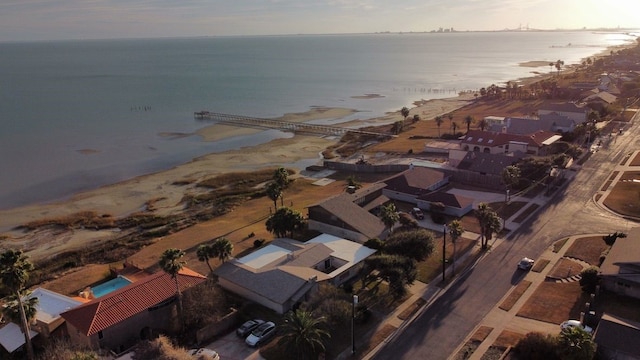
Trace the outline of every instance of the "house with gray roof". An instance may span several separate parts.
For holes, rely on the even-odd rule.
[[[474,199],[456,194],[448,193],[444,191],[436,191],[419,197],[418,197],[416,202],[418,207],[425,210],[430,210],[432,203],[439,203],[445,206],[443,213],[449,215],[457,217],[461,217],[465,215],[473,209],[473,203]]]
[[[309,229],[362,243],[372,238],[384,239],[387,235],[385,226],[375,214],[379,207],[391,201],[381,190],[386,186],[382,182],[357,190],[352,193],[345,193],[334,196],[308,207],[308,225]]]
[[[629,231],[626,238],[618,238],[610,250],[602,264],[599,271],[599,275],[601,279],[601,286],[605,289],[618,294],[640,299],[640,228],[635,228]]]
[[[283,315],[297,304],[305,300],[324,282],[338,286],[357,275],[365,259],[377,251],[355,242],[327,234],[323,234],[304,243],[289,239],[276,239],[268,245],[244,257],[227,261],[214,271],[222,287],[247,299],[271,309]]]
[[[631,320],[605,313],[601,318],[594,334],[594,341],[597,345],[597,350],[598,358],[602,359],[621,360],[640,360],[640,330],[640,323]]]
[[[587,117],[589,110],[588,108],[576,105],[575,103],[567,102],[563,102],[561,103],[546,103],[541,106],[538,110],[538,116],[549,114],[553,114],[562,115],[567,117],[572,120],[577,124],[581,124],[587,121]]]
[[[445,186],[449,183],[450,176],[441,171],[419,166],[411,166],[409,169],[386,179],[380,182],[384,185],[383,194],[392,199],[416,204],[419,197],[433,192]]]

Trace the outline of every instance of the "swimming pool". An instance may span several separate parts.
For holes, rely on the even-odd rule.
[[[101,297],[132,283],[133,282],[125,277],[118,275],[117,277],[108,281],[91,288],[94,297],[97,298]]]

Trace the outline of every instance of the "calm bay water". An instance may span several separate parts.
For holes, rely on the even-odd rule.
[[[276,117],[286,113],[307,111],[311,106],[347,107],[362,111],[347,119],[373,117],[408,106],[415,100],[455,96],[458,91],[469,90],[530,76],[532,71],[549,72],[549,67],[536,68],[520,67],[519,63],[534,60],[554,61],[561,59],[569,66],[610,47],[633,41],[635,37],[623,34],[584,32],[479,32],[440,34],[402,34],[246,37],[178,39],[71,41],[0,44],[0,209],[63,198],[77,192],[177,165],[200,155],[261,143],[291,135],[270,130],[253,136],[205,142],[196,136],[177,138],[164,137],[161,133],[191,133],[208,124],[193,119],[193,111],[205,110],[260,117]],[[380,94],[385,97],[370,99],[353,98],[365,94]]]

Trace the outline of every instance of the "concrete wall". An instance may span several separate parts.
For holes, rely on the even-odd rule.
[[[237,326],[239,321],[239,313],[236,309],[232,309],[230,313],[225,316],[217,321],[210,324],[196,331],[196,340],[197,344],[202,344],[209,341],[215,337],[219,335],[227,332],[231,329]]]
[[[357,172],[370,173],[379,173],[392,172],[397,173],[408,169],[410,165],[400,164],[381,164],[377,165],[371,164],[362,164],[348,163],[325,160],[323,163],[326,168],[336,170]]]

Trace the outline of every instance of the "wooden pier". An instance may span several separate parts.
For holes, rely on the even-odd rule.
[[[275,129],[283,131],[308,133],[322,135],[341,136],[349,132],[359,134],[376,136],[391,137],[396,136],[390,134],[335,126],[283,121],[281,120],[259,118],[210,112],[208,111],[202,111],[198,112],[194,112],[194,117],[197,119],[211,120],[221,124],[244,127],[248,127],[262,129]]]

